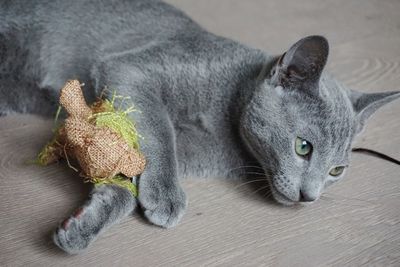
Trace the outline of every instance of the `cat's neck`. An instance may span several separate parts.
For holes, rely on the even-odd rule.
[[[184,105],[175,105],[173,98],[178,96],[173,94],[171,100],[166,102],[169,106],[178,137],[177,141],[179,154],[183,156],[178,157],[183,169],[182,176],[201,177],[236,177],[244,171],[243,166],[257,166],[257,162],[248,152],[240,136],[240,124],[242,111],[263,79],[262,76],[266,75],[274,58],[262,54],[256,50],[248,52],[237,57],[227,57],[218,62],[213,62],[206,71],[205,77],[191,76],[186,74],[185,79],[190,79],[190,83],[183,83],[177,78],[177,83],[186,86],[180,88],[180,96],[186,100]],[[197,140],[198,146],[194,144],[188,144],[187,140]],[[199,69],[203,68],[198,61],[193,67]],[[206,81],[206,86],[198,86]],[[195,150],[197,155],[192,155]]]

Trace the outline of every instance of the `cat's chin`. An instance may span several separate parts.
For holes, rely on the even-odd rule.
[[[308,206],[314,203],[316,201],[308,202],[304,202],[294,201],[290,199],[289,199],[275,189],[273,188],[270,190],[272,191],[272,195],[275,201],[280,204],[286,206],[300,205],[301,206]]]
[[[294,201],[288,198],[281,193],[276,190],[276,189],[272,187],[271,189],[272,195],[276,202],[278,202],[280,204],[287,206],[292,206],[299,202],[295,201]]]

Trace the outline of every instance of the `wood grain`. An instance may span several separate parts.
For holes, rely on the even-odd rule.
[[[68,256],[53,246],[49,233],[87,196],[88,188],[74,172],[63,165],[55,165],[44,168],[27,164],[51,135],[52,122],[28,115],[14,115],[0,119],[0,265],[5,266],[123,266],[372,266],[400,266],[400,166],[363,155],[354,155],[351,167],[345,179],[331,188],[319,202],[302,208],[285,208],[265,199],[261,193],[254,193],[254,188],[223,181],[199,181],[189,179],[183,182],[191,203],[181,225],[174,229],[165,230],[151,225],[136,214],[104,234],[84,255]],[[212,31],[241,41],[250,45],[279,54],[298,38],[308,34],[324,34],[331,40],[331,56],[327,67],[348,86],[363,91],[380,91],[400,89],[400,1],[360,0],[317,1],[259,0],[242,1],[238,0],[169,0],[187,11],[193,18]],[[400,103],[397,101],[380,110],[370,121],[366,130],[358,139],[358,144],[400,158]]]

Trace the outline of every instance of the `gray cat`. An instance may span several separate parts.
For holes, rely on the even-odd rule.
[[[160,1],[150,0],[72,0],[36,1],[0,0],[0,113],[4,115],[14,112],[33,113],[52,115],[57,106],[58,91],[68,79],[76,78],[85,83],[85,95],[89,101],[105,87],[117,88],[120,95],[129,95],[141,113],[132,113],[140,134],[145,137],[141,142],[141,147],[148,160],[148,166],[138,181],[140,195],[138,201],[149,221],[163,227],[174,227],[183,216],[187,203],[186,196],[178,182],[181,177],[208,177],[227,176],[227,171],[256,162],[264,171],[273,196],[278,202],[288,205],[316,200],[327,186],[342,178],[349,162],[352,140],[362,129],[367,118],[381,106],[400,97],[400,92],[366,94],[346,89],[323,71],[328,55],[328,42],[322,36],[309,36],[297,42],[283,55],[276,57],[206,31],[180,11]],[[102,230],[131,213],[136,206],[136,201],[127,190],[114,186],[101,186],[94,189],[90,198],[79,211],[64,222],[54,234],[54,242],[66,252],[76,253],[86,248]]]

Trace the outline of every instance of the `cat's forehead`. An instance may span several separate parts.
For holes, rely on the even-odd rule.
[[[324,83],[323,79],[320,84],[320,94],[318,97],[306,95],[301,93],[292,94],[291,99],[290,112],[292,117],[299,123],[298,127],[301,131],[303,135],[307,136],[317,142],[325,144],[332,149],[344,150],[343,145],[349,143],[354,134],[354,117],[353,110],[345,89],[334,83]]]
[[[319,96],[309,95],[299,92],[292,92],[287,98],[283,99],[283,103],[286,108],[289,111],[293,112],[306,120],[309,119],[323,122],[336,121],[349,121],[353,119],[353,113],[351,104],[345,91],[338,87],[334,88],[321,85],[320,88],[320,92]]]

